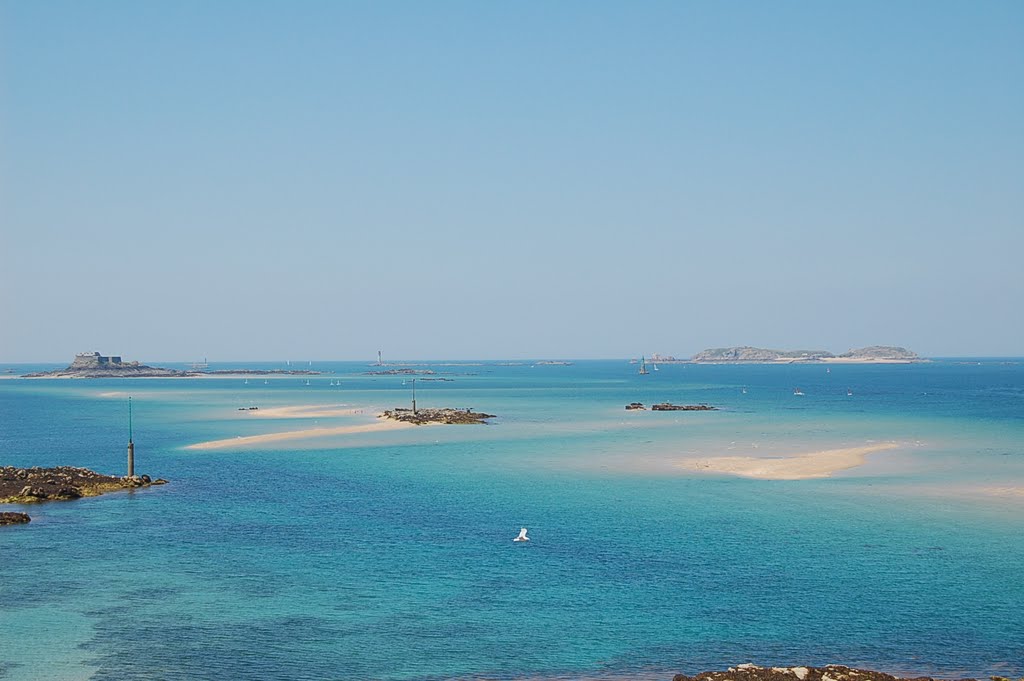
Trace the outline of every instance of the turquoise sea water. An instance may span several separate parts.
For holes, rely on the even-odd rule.
[[[355,433],[227,449],[186,450],[197,442],[272,432],[373,423],[376,410],[408,404],[411,385],[400,376],[367,376],[365,363],[313,363],[319,377],[174,379],[0,380],[0,465],[79,465],[110,473],[124,470],[127,395],[133,395],[137,471],[171,479],[169,486],[28,508],[32,524],[0,529],[0,679],[659,679],[747,661],[772,665],[839,663],[946,677],[1024,676],[1024,362],[1014,360],[946,361],[915,365],[765,366],[663,365],[646,377],[625,361],[510,366],[487,362],[430,366],[443,381],[416,381],[418,405],[468,407],[499,415],[493,424]],[[818,480],[772,481],[703,474],[674,465],[687,456],[786,455],[896,441],[899,448],[871,455],[865,465]],[[342,404],[364,413],[303,419],[262,418],[238,408]],[[714,404],[715,412],[624,412],[631,401]],[[521,526],[529,527],[530,544],[511,542]]]

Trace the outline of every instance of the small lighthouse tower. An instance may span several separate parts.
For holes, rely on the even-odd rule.
[[[130,477],[134,476],[134,446],[132,436],[132,415],[131,398],[129,395],[128,400],[128,410],[129,438],[127,448],[127,475]]]

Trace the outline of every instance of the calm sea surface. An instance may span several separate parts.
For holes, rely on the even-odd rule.
[[[273,432],[374,423],[377,410],[409,404],[412,384],[401,376],[369,376],[365,363],[312,363],[319,377],[175,379],[0,380],[0,465],[77,465],[109,473],[124,472],[128,394],[132,395],[137,471],[172,480],[167,486],[64,503],[2,508],[30,512],[32,524],[0,529],[0,679],[190,680],[199,679],[659,679],[748,661],[768,665],[839,663],[946,677],[1024,676],[1024,360],[939,361],[926,364],[847,366],[725,366],[664,364],[645,377],[625,361],[579,362],[566,366],[472,362],[435,365],[415,383],[419,407],[468,407],[498,415],[493,424],[354,433],[228,449],[185,449],[198,442]],[[771,481],[702,474],[674,465],[687,456],[784,456],[881,442],[899,444],[825,480]],[[345,404],[357,414],[299,419],[263,418],[239,408]],[[719,412],[625,412],[630,402],[712,403]],[[529,527],[529,544],[512,543],[521,526]]]

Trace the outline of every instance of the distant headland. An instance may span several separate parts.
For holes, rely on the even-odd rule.
[[[914,352],[898,346],[870,346],[852,350],[838,355],[822,350],[778,350],[744,346],[708,349],[694,355],[690,361],[697,363],[808,363],[812,362],[825,363],[909,363],[925,361]]]

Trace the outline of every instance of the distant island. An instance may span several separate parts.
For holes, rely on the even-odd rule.
[[[143,365],[136,361],[130,362],[123,362],[121,356],[102,356],[97,352],[84,352],[76,355],[72,363],[65,369],[27,374],[25,378],[95,378],[118,377],[170,377],[195,376],[195,373]]]
[[[811,362],[834,363],[908,363],[924,361],[914,352],[898,346],[871,346],[852,350],[838,355],[822,350],[779,350],[742,346],[707,349],[693,356],[691,361],[697,363],[798,363]]]

